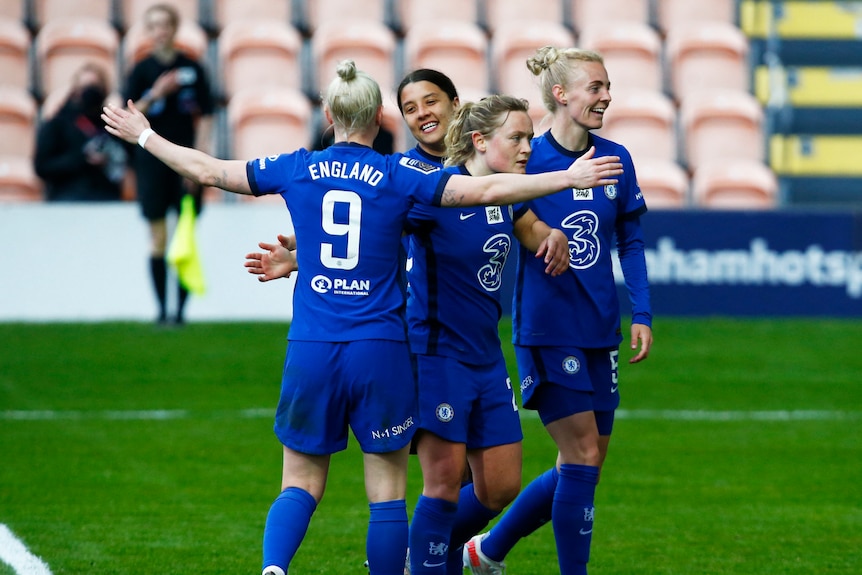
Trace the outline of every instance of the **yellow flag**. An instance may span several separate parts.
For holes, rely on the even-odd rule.
[[[194,199],[191,195],[186,194],[182,199],[180,212],[174,234],[170,243],[167,255],[167,262],[176,270],[179,280],[186,289],[193,294],[200,295],[205,292],[205,283],[200,259],[196,243],[195,230],[196,217]]]

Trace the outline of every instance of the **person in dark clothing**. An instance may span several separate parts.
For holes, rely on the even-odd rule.
[[[106,71],[94,63],[87,63],[76,72],[68,97],[56,113],[42,122],[38,129],[34,159],[34,168],[37,175],[44,181],[45,197],[46,201],[117,201],[121,199],[122,183],[126,171],[127,161],[126,145],[106,132],[100,114],[108,93],[108,77]]]
[[[170,4],[154,4],[147,9],[144,16],[146,30],[152,41],[151,53],[135,65],[128,76],[123,100],[134,102],[135,106],[146,115],[154,129],[176,143],[207,151],[214,103],[208,80],[201,64],[178,50],[174,41],[179,25],[179,12]],[[188,192],[194,195],[198,212],[201,207],[201,188],[182,178],[143,149],[136,147],[134,155],[137,196],[144,218],[148,221],[151,239],[150,256],[150,271],[159,308],[158,323],[183,323],[188,292],[180,283],[177,311],[170,317],[167,308],[167,267],[165,256],[168,238],[166,216],[171,209],[178,213],[182,197]]]

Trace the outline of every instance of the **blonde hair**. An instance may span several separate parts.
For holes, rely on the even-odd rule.
[[[574,69],[582,63],[587,62],[593,62],[604,64],[603,57],[595,51],[577,48],[558,48],[551,46],[545,46],[537,50],[535,54],[526,61],[527,67],[533,75],[537,76],[542,97],[546,109],[553,113],[558,107],[558,103],[554,97],[553,90],[554,85],[568,86],[572,78]]]
[[[476,153],[471,136],[476,132],[488,138],[507,121],[508,115],[512,112],[521,112],[528,113],[529,105],[528,100],[505,95],[492,95],[482,99],[478,102],[464,102],[457,110],[454,117],[450,122],[445,138],[447,157],[445,161],[445,166],[462,165]]]
[[[365,130],[374,123],[378,110],[382,104],[382,95],[379,85],[371,76],[357,68],[354,60],[344,60],[337,65],[336,76],[331,82],[323,98],[324,105],[331,113],[333,122],[338,130],[344,131],[348,135]]]
[[[144,12],[145,21],[147,21],[152,14],[156,12],[162,12],[167,14],[169,22],[174,29],[179,28],[180,18],[180,14],[177,8],[171,4],[165,3],[157,3],[149,6]]]

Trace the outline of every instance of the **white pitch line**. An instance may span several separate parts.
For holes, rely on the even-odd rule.
[[[239,410],[207,411],[197,412],[183,409],[167,410],[108,410],[104,411],[56,410],[14,410],[0,411],[0,421],[52,421],[75,420],[106,420],[110,421],[203,419],[209,420],[274,418],[274,408],[250,408]],[[641,409],[617,409],[616,418],[620,420],[710,421],[851,421],[862,420],[862,411],[826,410],[666,410]],[[539,419],[536,411],[520,409],[521,417],[525,419]]]
[[[17,575],[52,575],[48,565],[38,557],[32,554],[27,548],[9,529],[6,525],[0,523],[0,561],[9,565]]]

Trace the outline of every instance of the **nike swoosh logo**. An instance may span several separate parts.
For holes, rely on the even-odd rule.
[[[591,528],[588,530],[586,530],[582,528],[579,532],[582,535],[587,535],[591,533],[592,532],[592,528]]]
[[[442,566],[446,564],[446,561],[445,561],[438,563],[429,563],[427,560],[423,562],[423,566],[429,568],[437,567]]]
[[[612,386],[610,391],[612,394],[617,392],[618,388],[618,386]]]
[[[475,215],[477,215],[475,213],[471,213],[467,214],[461,213],[459,217],[460,217],[460,220],[466,220]]]

